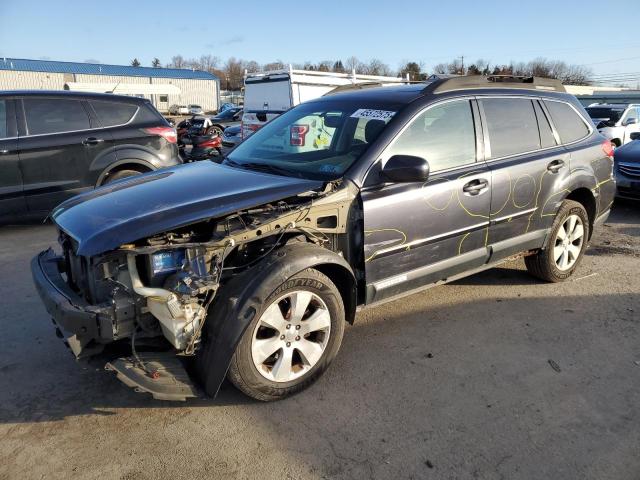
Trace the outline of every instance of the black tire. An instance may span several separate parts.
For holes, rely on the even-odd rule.
[[[334,283],[325,275],[314,269],[307,269],[288,279],[269,296],[260,312],[256,315],[246,330],[239,343],[233,356],[227,375],[228,379],[241,391],[251,397],[261,401],[272,401],[285,398],[301,391],[313,384],[328,367],[336,355],[340,347],[344,333],[345,315],[343,302],[340,293]],[[254,332],[266,309],[271,305],[273,301],[289,292],[302,290],[311,292],[319,296],[325,303],[329,312],[331,321],[330,334],[325,349],[317,363],[305,374],[288,382],[275,382],[264,377],[255,366],[252,357],[252,344]]]
[[[104,180],[102,184],[105,185],[118,180],[129,177],[141,174],[142,172],[135,170],[121,170],[116,172],[108,174]]]
[[[210,127],[209,128],[206,133],[208,135],[216,135],[222,137],[223,133],[223,128],[219,126],[215,125]]]
[[[583,205],[575,201],[569,200],[565,200],[558,211],[550,232],[549,241],[547,247],[539,251],[537,254],[525,257],[525,264],[528,271],[533,276],[545,281],[554,283],[561,282],[570,277],[579,265],[583,257],[588,242],[590,225],[587,213]],[[566,220],[570,215],[577,215],[582,220],[583,232],[583,238],[579,254],[573,265],[568,270],[562,270],[557,267],[553,254],[555,243],[560,229]]]

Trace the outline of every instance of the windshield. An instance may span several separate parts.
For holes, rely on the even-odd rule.
[[[239,109],[237,109],[231,108],[217,114],[214,118],[219,120],[224,119],[232,118],[238,113]]]
[[[586,109],[589,115],[593,119],[604,119],[609,121],[609,123],[615,123],[619,120],[621,116],[624,111],[624,108],[604,107],[588,107]]]
[[[226,160],[227,164],[285,175],[321,180],[329,180],[341,177],[350,166],[365,152],[393,117],[400,105],[392,104],[363,104],[363,102],[323,101],[299,105],[268,123],[236,148]]]

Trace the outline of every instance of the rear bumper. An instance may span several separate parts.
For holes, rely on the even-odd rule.
[[[42,252],[32,259],[31,266],[33,280],[38,293],[47,311],[51,316],[57,328],[58,336],[62,337],[77,359],[85,358],[98,353],[103,350],[103,346],[95,341],[100,338],[99,315],[105,315],[104,311],[98,307],[90,305],[73,291],[65,281],[62,275],[64,268],[64,261],[62,257],[56,255],[51,248]]]

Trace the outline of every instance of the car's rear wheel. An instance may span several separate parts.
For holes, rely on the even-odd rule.
[[[314,269],[308,269],[287,280],[270,295],[262,309],[247,328],[234,354],[228,373],[229,380],[245,394],[262,401],[277,400],[299,392],[314,383],[327,368],[338,352],[343,337],[345,318],[343,302],[338,289],[328,277]]]
[[[587,213],[582,204],[571,200],[567,200],[561,205],[551,230],[548,246],[534,255],[525,257],[525,263],[528,270],[531,274],[541,279],[551,282],[558,282],[566,280],[577,268],[584,254],[589,236],[589,221]]]
[[[126,169],[111,173],[104,179],[103,184],[104,185],[108,184],[117,180],[141,174],[142,172],[135,170]]]

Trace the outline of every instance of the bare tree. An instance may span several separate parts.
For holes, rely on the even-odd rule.
[[[381,60],[373,58],[375,59],[371,59],[364,69],[367,74],[372,75],[376,75],[389,76],[393,74],[389,66],[384,63]]]
[[[433,68],[433,73],[436,74],[444,74],[448,73],[448,65],[444,63],[438,63],[440,64],[436,64]]]
[[[199,60],[198,65],[199,69],[212,73],[218,66],[220,62],[220,58],[210,54],[202,55]]]
[[[181,69],[186,67],[186,62],[182,55],[177,55],[172,57],[171,61],[168,65],[168,67]]]
[[[152,60],[151,66],[152,65],[153,68],[161,68],[161,64],[160,60],[156,57]]]
[[[358,59],[358,58],[354,56],[350,56],[352,57],[347,58],[345,64],[346,69],[349,74],[353,71],[357,73],[362,73],[362,69],[363,65]]]

